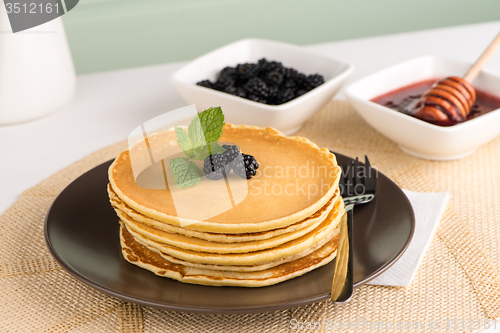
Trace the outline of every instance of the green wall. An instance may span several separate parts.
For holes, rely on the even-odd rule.
[[[206,52],[233,41],[249,37],[257,37],[283,41],[301,45],[457,25],[500,20],[500,0],[302,0],[97,0],[81,0],[77,7],[63,17],[76,68],[79,74],[192,59]]]

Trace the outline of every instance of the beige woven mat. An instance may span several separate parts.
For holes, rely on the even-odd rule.
[[[43,221],[45,213],[55,197],[67,184],[87,170],[113,157],[126,147],[123,142],[101,150],[61,171],[29,190],[0,217],[0,332],[122,332],[126,333],[155,332],[307,332],[325,331],[366,332],[400,330],[422,332],[468,332],[495,325],[494,318],[500,318],[500,285],[496,267],[500,267],[500,205],[495,204],[500,192],[500,137],[479,149],[474,155],[459,161],[447,162],[433,162],[416,159],[401,152],[395,144],[381,136],[370,127],[344,102],[332,102],[307,123],[297,135],[305,136],[320,145],[350,156],[369,155],[372,162],[382,172],[406,189],[417,191],[449,191],[452,199],[430,248],[411,286],[406,288],[363,286],[356,289],[351,302],[344,305],[335,305],[327,301],[287,310],[256,314],[226,315],[207,315],[169,312],[128,303],[105,295],[81,283],[60,268],[50,256],[43,239]]]

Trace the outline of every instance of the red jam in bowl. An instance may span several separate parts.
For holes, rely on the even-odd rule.
[[[412,113],[410,107],[412,105],[416,105],[422,94],[430,88],[439,79],[429,79],[402,87],[372,99],[371,101],[403,113],[411,115]],[[476,100],[467,119],[468,120],[472,119],[494,110],[500,108],[500,97],[495,96],[483,91],[476,89]],[[450,126],[458,123],[450,120],[443,122],[434,122],[433,124],[441,126]]]

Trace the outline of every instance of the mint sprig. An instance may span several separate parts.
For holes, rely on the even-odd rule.
[[[224,121],[224,115],[220,107],[211,107],[198,115],[200,120],[200,125],[202,126],[205,139],[207,144],[213,143],[218,141],[222,135],[223,131]]]
[[[190,187],[198,184],[201,180],[200,174],[198,168],[194,162],[190,161],[186,158],[182,157],[178,157],[170,160],[170,166],[173,172],[178,188]]]
[[[200,182],[200,175],[195,163],[189,160],[205,160],[209,155],[217,153],[222,153],[226,150],[217,143],[223,133],[224,119],[224,115],[220,107],[211,107],[196,115],[192,120],[187,130],[180,127],[175,127],[175,131],[179,146],[185,154],[186,158],[175,158],[170,161],[170,165],[179,188],[194,186]],[[198,181],[194,182],[196,176]]]
[[[217,144],[217,142],[222,135],[224,123],[224,115],[220,107],[212,107],[196,115],[192,120],[187,130],[180,127],[176,127],[175,130],[179,145],[188,159],[203,160],[210,155],[214,153],[221,153],[226,150]]]

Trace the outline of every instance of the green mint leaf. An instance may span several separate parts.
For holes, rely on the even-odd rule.
[[[204,135],[206,142],[208,145],[219,140],[223,132],[224,120],[224,115],[220,107],[212,107],[207,109],[199,114],[200,124],[203,130]]]
[[[205,160],[209,155],[214,154],[222,154],[226,150],[216,142],[215,142],[208,145],[201,147],[202,149],[196,149],[193,155],[193,159],[200,160]]]
[[[184,157],[178,157],[170,160],[170,166],[174,175],[178,188],[183,188],[190,187],[196,185],[201,182],[201,177],[198,168],[194,162],[189,160]]]
[[[220,147],[217,143],[223,132],[224,120],[224,116],[220,107],[215,108],[210,108],[200,113],[194,117],[188,128],[188,134],[191,147],[189,154],[183,149],[189,159],[203,160],[210,155],[216,153],[221,153],[225,151],[224,148]]]
[[[227,150],[221,146],[216,142],[210,144],[210,149],[212,154],[221,154],[225,152]]]
[[[208,158],[209,153],[206,154],[205,151],[208,152],[208,149],[206,145],[204,146],[200,146],[192,150],[192,155],[191,159],[198,160],[204,160],[207,156]]]
[[[191,122],[188,128],[188,133],[191,144],[191,149],[194,149],[207,145],[208,141],[206,140],[204,132],[199,115],[198,113],[191,121]]]
[[[184,129],[180,127],[175,127],[175,131],[178,141],[177,141],[180,147],[188,158],[191,158],[192,152],[192,144],[188,135],[188,132]]]

